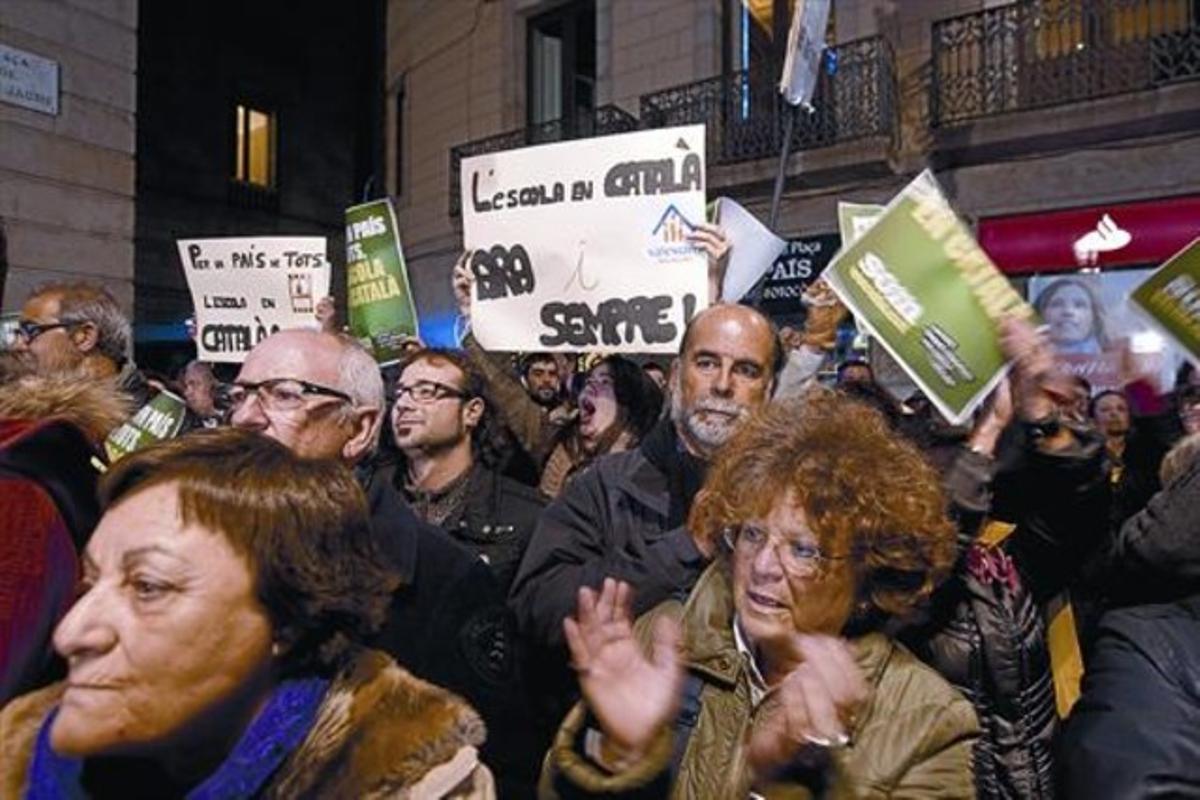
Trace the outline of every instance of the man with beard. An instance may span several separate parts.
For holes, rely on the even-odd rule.
[[[402,494],[422,520],[441,529],[488,564],[502,590],[507,591],[545,501],[536,491],[501,475],[494,468],[498,457],[494,445],[494,411],[485,395],[483,378],[473,371],[462,356],[448,351],[422,350],[413,355],[401,369],[395,385],[391,427],[396,444],[404,456],[402,464],[381,468],[375,478]]]
[[[712,555],[692,537],[684,524],[712,454],[731,436],[740,420],[769,401],[784,357],[773,326],[761,313],[741,305],[716,305],[695,316],[686,331],[670,376],[671,414],[652,429],[636,449],[603,457],[574,479],[546,509],[530,543],[509,597],[522,633],[538,644],[558,649],[563,643],[562,620],[573,613],[580,586],[598,587],[607,575],[630,583],[635,592],[635,616],[667,599],[686,595]]]
[[[548,353],[533,353],[522,358],[521,371],[522,382],[531,400],[543,408],[552,409],[559,405],[561,385],[558,364],[553,355]]]

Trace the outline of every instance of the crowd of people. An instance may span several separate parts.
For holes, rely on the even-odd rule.
[[[103,465],[103,438],[164,386],[132,364],[130,323],[101,286],[47,284],[24,302],[15,347],[0,355],[0,798],[152,797],[675,798],[909,797],[998,798],[1200,796],[1200,550],[1193,523],[1200,485],[1200,381],[1190,367],[1149,409],[1136,392],[1092,390],[1058,368],[1051,336],[1015,319],[998,331],[1012,369],[967,427],[948,426],[920,393],[900,399],[878,384],[867,361],[847,360],[823,379],[844,310],[820,283],[809,292],[806,325],[781,331],[760,311],[715,296],[729,248],[719,230],[706,225],[695,243],[709,254],[713,305],[691,318],[670,366],[622,355],[486,352],[470,333],[473,278],[463,258],[450,277],[465,332],[459,349],[428,348],[414,339],[401,363],[383,369],[323,306],[319,328],[279,331],[255,346],[229,382],[195,360],[170,385],[189,405],[183,433]],[[1067,319],[1066,300],[1049,298],[1045,310]]]

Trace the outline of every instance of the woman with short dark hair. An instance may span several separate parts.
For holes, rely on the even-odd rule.
[[[490,796],[491,777],[475,756],[485,732],[476,714],[458,698],[408,675],[384,654],[364,649],[361,641],[381,624],[397,580],[374,552],[365,499],[350,473],[340,463],[299,460],[282,445],[252,432],[221,428],[176,439],[126,456],[104,477],[100,494],[105,513],[84,554],[84,576],[80,597],[57,628],[53,642],[70,666],[66,681],[15,700],[0,715],[0,797],[101,797],[137,794],[214,798],[384,795],[408,791],[431,797]]]
[[[970,749],[980,730],[970,703],[888,635],[889,623],[921,606],[952,567],[956,546],[938,477],[913,446],[893,435],[877,411],[823,389],[770,407],[747,421],[717,455],[688,520],[696,539],[709,542],[717,556],[684,603],[668,601],[631,626],[629,586],[608,579],[600,593],[581,588],[578,616],[564,627],[585,702],[569,714],[546,761],[543,797],[622,796],[687,798],[847,796],[974,797]]]

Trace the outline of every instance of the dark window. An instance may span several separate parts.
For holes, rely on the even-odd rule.
[[[527,119],[530,126],[562,120],[567,135],[583,129],[592,118],[595,106],[596,60],[596,16],[594,0],[577,0],[528,20],[527,33]]]

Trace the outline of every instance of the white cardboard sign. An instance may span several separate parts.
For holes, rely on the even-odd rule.
[[[529,351],[675,352],[687,321],[708,304],[706,255],[686,241],[688,232],[705,219],[705,128],[700,125],[591,138],[479,156],[463,161],[461,186],[464,214],[464,248],[474,252],[470,265],[476,277],[472,321],[476,339],[487,349]]]
[[[236,237],[226,238],[177,240],[181,261],[193,299],[196,319],[198,358],[207,361],[241,363],[252,348],[272,333],[289,328],[316,328],[315,307],[317,301],[329,294],[330,272],[324,237]]]

